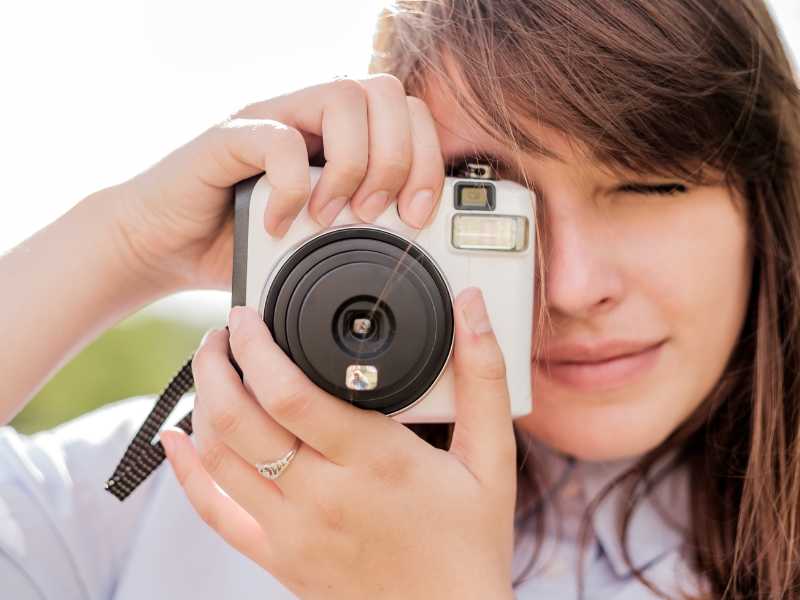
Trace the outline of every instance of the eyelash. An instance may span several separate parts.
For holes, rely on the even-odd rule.
[[[688,193],[688,189],[686,185],[676,182],[672,182],[660,184],[650,184],[634,182],[622,185],[617,190],[624,193],[663,196],[671,196]],[[473,156],[469,157],[462,156],[449,159],[447,167],[447,174],[452,175],[465,166],[467,162],[484,162],[490,164],[499,178],[502,178],[512,171],[509,166],[496,158],[492,156]]]
[[[510,167],[495,157],[491,156],[479,155],[481,156],[462,156],[449,159],[446,164],[446,172],[448,176],[452,176],[465,167],[467,163],[472,163],[477,162],[487,164],[492,167],[496,174],[506,174],[511,171]]]
[[[679,183],[651,184],[630,183],[623,185],[618,188],[620,192],[650,195],[657,195],[668,196],[682,194],[686,193],[688,190],[687,186]]]

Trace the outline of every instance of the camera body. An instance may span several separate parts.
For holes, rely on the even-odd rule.
[[[235,188],[235,226],[232,305],[247,305],[259,311],[280,347],[319,387],[361,408],[377,410],[403,423],[453,422],[455,390],[451,357],[454,339],[453,300],[462,289],[473,286],[481,288],[497,340],[505,357],[512,416],[519,417],[531,411],[531,345],[534,266],[534,194],[517,183],[469,177],[447,177],[435,215],[428,226],[418,231],[401,221],[394,203],[372,223],[361,222],[346,205],[330,228],[322,228],[310,217],[305,206],[282,239],[273,238],[264,231],[263,218],[271,188],[265,174],[241,182]],[[322,169],[311,167],[311,186],[315,186]]]

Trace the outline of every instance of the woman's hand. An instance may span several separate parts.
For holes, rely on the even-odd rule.
[[[361,410],[320,390],[284,355],[257,314],[249,308],[233,308],[229,321],[230,339],[224,330],[208,334],[193,363],[198,393],[193,419],[197,450],[181,431],[165,431],[161,438],[178,479],[201,518],[234,547],[263,567],[301,598],[340,599],[378,598],[427,599],[512,598],[513,517],[516,491],[515,444],[502,354],[491,328],[481,294],[473,288],[460,294],[455,306],[456,340],[453,362],[456,380],[456,425],[449,453],[432,447],[401,424],[376,411]],[[300,439],[301,444],[295,458],[274,482],[259,475],[254,464],[278,459]],[[228,341],[248,385],[243,385],[228,359]]]
[[[0,288],[16,290],[3,298],[0,325],[6,343],[0,350],[0,365],[14,374],[0,398],[0,423],[7,422],[68,358],[106,328],[142,306],[176,290],[196,288],[229,288],[231,279],[233,213],[232,185],[264,170],[274,189],[264,223],[269,233],[281,235],[304,205],[321,225],[328,225],[347,201],[356,215],[369,222],[397,197],[400,216],[410,225],[421,226],[430,215],[444,182],[444,166],[437,133],[430,113],[423,101],[406,95],[400,81],[389,75],[377,75],[361,81],[335,80],[249,106],[212,128],[129,181],[92,194],[44,230],[0,258]],[[313,192],[309,191],[309,156],[323,152],[327,163]],[[52,298],[58,298],[58,310],[52,310]]]
[[[360,219],[371,222],[396,199],[402,220],[416,228],[424,225],[440,195],[444,177],[444,165],[433,120],[423,100],[407,96],[399,79],[382,73],[360,81],[341,79],[250,105],[182,147],[140,175],[118,187],[120,206],[117,228],[126,263],[141,276],[168,290],[206,287],[229,288],[231,276],[232,242],[232,185],[263,171],[274,189],[264,223],[268,234],[282,236],[307,201],[310,215],[324,227],[330,224],[348,201]],[[321,178],[313,191],[309,189],[309,158],[323,151],[326,162]]]

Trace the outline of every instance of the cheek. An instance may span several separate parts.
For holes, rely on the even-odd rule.
[[[634,456],[657,446],[696,409],[718,380],[738,338],[745,315],[750,286],[751,264],[746,223],[727,193],[716,188],[661,211],[657,219],[644,217],[627,223],[623,231],[618,231],[615,253],[617,265],[625,280],[625,293],[609,318],[610,322],[631,324],[625,332],[597,328],[605,334],[665,334],[670,340],[663,348],[656,367],[639,381],[605,394],[578,393],[534,376],[534,411],[517,422],[543,441],[560,450],[587,460],[605,460]]]
[[[663,324],[672,340],[671,346],[678,364],[671,376],[691,379],[704,392],[719,378],[738,337],[745,316],[751,280],[751,263],[746,222],[726,193],[717,190],[716,194],[709,192],[676,207],[651,228],[649,236],[637,238],[636,248],[631,248],[627,255],[637,257],[635,262],[629,262],[628,278],[631,283],[631,296],[639,298],[643,306],[640,313]],[[701,401],[701,397],[691,398],[695,406]]]

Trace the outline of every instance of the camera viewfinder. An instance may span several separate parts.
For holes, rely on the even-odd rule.
[[[495,187],[490,183],[464,182],[456,183],[455,190],[455,208],[458,210],[470,210],[491,211],[495,210]]]

